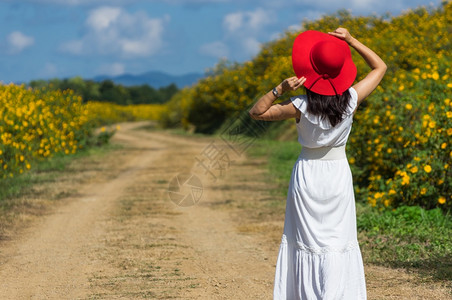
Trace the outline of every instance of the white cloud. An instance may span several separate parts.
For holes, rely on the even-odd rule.
[[[240,59],[239,57],[247,57],[255,55],[260,51],[261,47],[259,40],[269,40],[268,26],[276,21],[276,17],[271,15],[269,11],[262,8],[256,8],[255,10],[249,11],[240,11],[228,14],[224,16],[223,21],[224,36],[221,43],[229,46],[229,52],[235,57],[231,57],[233,60]],[[204,45],[205,48],[215,50],[215,47],[218,48],[219,42]]]
[[[32,36],[28,36],[19,31],[14,31],[7,36],[7,40],[8,52],[11,54],[17,54],[23,51],[24,49],[33,45],[35,40]]]
[[[261,43],[259,42],[254,38],[251,37],[244,40],[243,40],[242,44],[246,52],[252,55],[254,55],[258,53],[261,49]]]
[[[263,26],[271,23],[272,18],[268,11],[264,11],[264,10],[260,8],[255,11],[248,14],[249,20],[248,22],[250,27],[254,29],[259,29]],[[273,18],[277,18],[274,15]]]
[[[163,39],[164,25],[169,22],[169,16],[165,16],[161,18],[149,18],[145,12],[129,13],[122,8],[105,6],[90,11],[85,23],[85,33],[81,39],[69,41],[60,46],[61,51],[77,55],[88,54],[110,54],[119,55],[125,58],[140,57],[150,56],[158,52],[164,45]]]
[[[232,13],[225,16],[224,18],[223,25],[226,29],[226,30],[230,32],[235,31],[239,29],[243,26],[243,23],[244,13],[240,12],[235,12],[237,13]]]
[[[228,48],[225,43],[224,43],[220,41],[216,41],[211,43],[205,44],[200,47],[200,53],[203,54],[214,57],[218,58],[222,58],[227,57],[229,53]]]
[[[261,8],[257,8],[256,10],[252,11],[244,11],[232,13],[225,16],[223,21],[223,25],[225,29],[229,32],[235,32],[243,30],[247,32],[252,31],[259,31],[264,26],[271,23],[272,18],[268,12]]]
[[[116,22],[121,13],[121,9],[117,7],[101,7],[90,12],[90,14],[86,22],[87,26],[95,30],[96,31],[100,31],[108,29],[108,27],[112,26],[114,22]]]
[[[301,23],[299,24],[293,24],[288,27],[288,30],[291,31],[296,31],[294,32],[302,31],[303,29],[303,27]]]
[[[84,42],[81,40],[75,40],[64,43],[60,47],[60,49],[61,51],[73,54],[79,55],[83,54],[84,48]]]
[[[114,76],[120,75],[125,73],[125,65],[121,63],[113,63],[111,64],[107,64],[103,65],[98,69],[98,73],[100,74]]]
[[[53,63],[47,62],[39,73],[39,77],[43,77],[46,78],[50,77],[57,76],[58,72],[58,67]]]

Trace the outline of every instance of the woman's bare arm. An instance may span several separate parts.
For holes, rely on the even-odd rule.
[[[372,92],[378,85],[381,81],[387,69],[387,67],[383,60],[373,51],[369,48],[351,36],[347,29],[341,28],[337,28],[334,32],[328,33],[345,41],[359,53],[363,58],[372,70],[368,74],[366,77],[354,85],[353,88],[357,91],[358,97],[358,105],[368,96],[372,93]]]
[[[291,118],[300,118],[300,113],[293,105],[290,100],[287,100],[278,104],[273,104],[274,100],[279,99],[273,95],[272,91],[270,91],[260,98],[249,111],[250,116],[254,119],[259,120],[272,121],[283,120]],[[299,88],[303,85],[306,80],[303,76],[299,79],[296,77],[291,77],[286,79],[280,84],[276,88],[279,94],[281,95],[285,92],[291,90],[295,90]]]

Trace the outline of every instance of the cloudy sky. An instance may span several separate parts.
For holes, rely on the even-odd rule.
[[[138,74],[149,71],[162,71],[176,75],[192,72],[202,72],[216,64],[220,58],[241,62],[248,60],[258,53],[261,44],[273,39],[289,28],[298,28],[303,19],[315,19],[324,14],[332,13],[340,9],[349,9],[353,15],[381,14],[387,12],[397,15],[407,9],[423,5],[439,5],[441,0],[289,0],[264,0],[260,1],[246,0],[0,0],[0,82],[26,82],[32,79],[79,76],[90,78],[100,74],[117,75],[124,73]]]

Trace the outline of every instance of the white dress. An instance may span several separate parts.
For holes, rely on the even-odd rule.
[[[298,140],[303,149],[293,168],[288,191],[283,235],[277,261],[274,288],[274,299],[335,300],[349,300],[366,299],[366,290],[363,263],[357,237],[355,202],[351,171],[345,153],[345,146],[353,123],[353,113],[357,105],[357,92],[350,87],[351,99],[344,120],[333,128],[328,121],[307,113],[307,101],[305,95],[292,97],[291,100],[295,107],[301,111],[301,118],[297,124]],[[321,151],[330,153],[316,157],[316,152],[321,153]]]

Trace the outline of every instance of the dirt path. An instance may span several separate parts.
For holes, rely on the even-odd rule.
[[[230,154],[222,177],[216,180],[202,168],[199,159],[214,154],[212,150],[227,149],[219,138],[190,137],[170,135],[155,131],[138,130],[145,123],[123,124],[112,141],[125,146],[109,154],[96,164],[91,164],[89,158],[82,162],[79,171],[64,176],[78,180],[67,180],[54,188],[66,191],[70,181],[72,194],[53,208],[50,213],[32,222],[32,226],[20,231],[20,237],[0,243],[0,299],[134,299],[141,298],[166,299],[271,299],[275,263],[282,229],[283,216],[279,210],[262,216],[256,211],[271,197],[269,192],[272,186],[263,181],[265,169],[258,167],[261,162]],[[419,282],[417,277],[403,271],[371,266],[366,266],[369,299],[449,299],[446,288],[436,284]],[[190,173],[198,177],[202,185],[202,189],[185,185],[181,192],[198,197],[202,191],[202,198],[196,205],[188,207],[176,206],[169,198],[168,189],[176,175]]]

